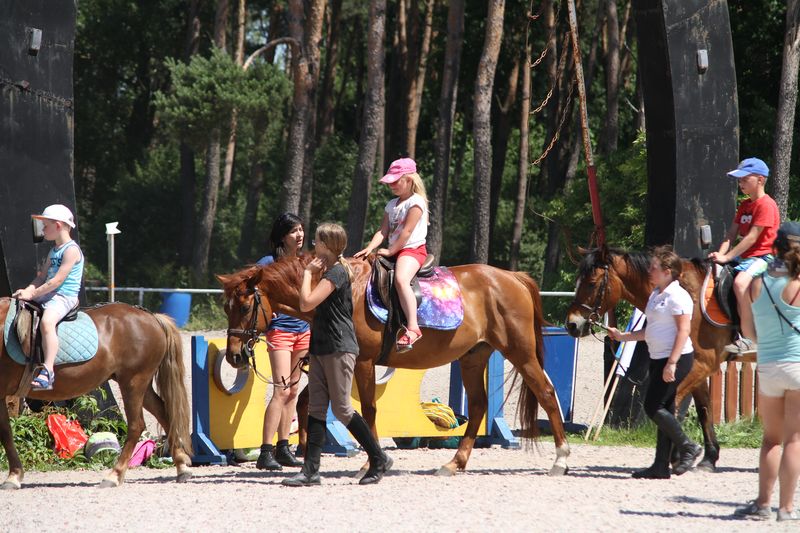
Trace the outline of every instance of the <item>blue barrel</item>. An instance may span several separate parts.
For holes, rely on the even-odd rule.
[[[172,317],[178,327],[183,327],[188,321],[190,314],[192,297],[191,293],[162,292],[163,302],[159,311]]]
[[[569,336],[565,328],[557,327],[544,327],[545,359],[544,368],[553,384],[565,422],[572,422],[575,390],[575,380],[578,344],[577,339]]]

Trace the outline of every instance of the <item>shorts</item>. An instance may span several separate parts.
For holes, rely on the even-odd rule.
[[[268,330],[266,337],[271,346],[268,348],[271,350],[282,350],[293,351],[308,350],[310,342],[310,329],[300,333],[277,330]]]
[[[419,246],[414,248],[405,248],[398,252],[396,257],[398,258],[402,256],[408,256],[412,257],[417,260],[420,266],[421,267],[427,257],[428,254],[425,243]]]
[[[42,306],[50,315],[55,317],[55,321],[57,322],[64,318],[68,313],[78,305],[78,296],[68,296],[57,293],[50,293],[41,300],[37,300]]]
[[[762,274],[767,271],[769,265],[774,259],[771,253],[763,256],[757,256],[740,259],[733,269],[735,274],[741,272],[745,272],[754,278]]]
[[[800,390],[800,362],[787,362],[776,361],[765,363],[759,363],[757,367],[759,389],[759,393],[769,397],[783,397],[787,391],[794,390]]]

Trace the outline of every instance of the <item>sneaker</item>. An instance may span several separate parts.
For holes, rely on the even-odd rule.
[[[743,337],[740,337],[733,342],[725,346],[725,351],[731,353],[741,355],[748,353],[755,353],[757,349],[757,346],[755,342],[747,338]]]
[[[767,520],[773,518],[770,506],[764,507],[759,506],[755,500],[753,500],[743,507],[737,508],[734,512],[734,516],[741,518],[746,518],[758,520]]]
[[[796,510],[790,511],[785,511],[778,508],[777,517],[777,521],[800,520],[800,515]]]

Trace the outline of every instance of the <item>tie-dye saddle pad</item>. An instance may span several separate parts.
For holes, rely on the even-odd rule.
[[[420,327],[442,330],[451,330],[457,328],[463,321],[464,311],[460,288],[454,274],[445,267],[436,267],[431,277],[418,278],[422,296],[422,300],[418,308],[417,316]],[[383,323],[387,321],[388,311],[381,300],[377,287],[373,286],[372,278],[371,276],[366,291],[367,305],[372,314]]]

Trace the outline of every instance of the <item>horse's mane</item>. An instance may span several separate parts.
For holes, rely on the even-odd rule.
[[[651,257],[649,253],[637,251],[629,251],[617,248],[608,248],[604,249],[596,248],[588,251],[584,256],[579,266],[580,278],[591,274],[595,269],[609,266],[610,260],[614,257],[620,257],[627,265],[631,273],[645,283],[649,280],[649,268]]]

